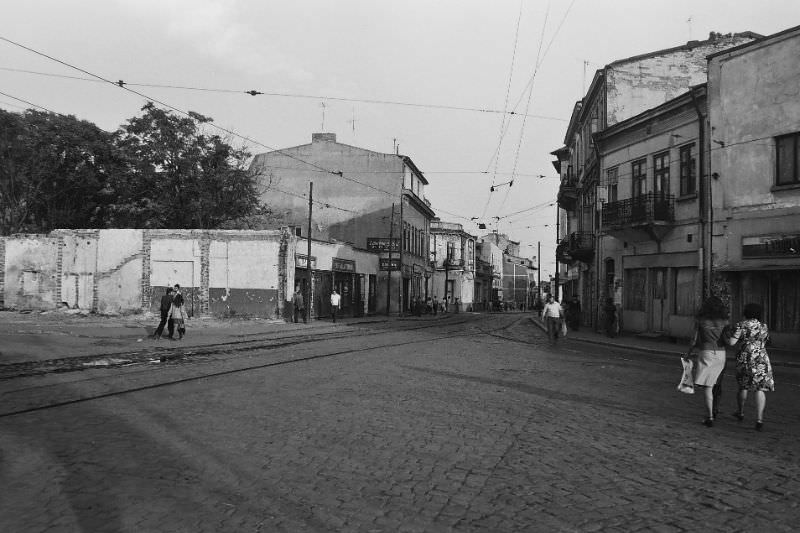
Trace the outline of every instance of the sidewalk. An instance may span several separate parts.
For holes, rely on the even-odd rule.
[[[622,334],[613,338],[593,331],[589,328],[584,326],[578,331],[568,331],[565,339],[584,343],[597,344],[641,351],[648,353],[679,357],[685,354],[688,347],[684,344],[673,343],[665,340],[654,339],[628,334]],[[767,348],[772,366],[787,366],[800,368],[800,351],[783,349]],[[539,316],[535,314],[531,319],[533,323],[543,331],[547,331]],[[727,355],[730,362],[735,362],[735,352],[731,349],[727,349]]]

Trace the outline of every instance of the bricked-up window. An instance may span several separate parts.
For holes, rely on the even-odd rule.
[[[653,158],[653,162],[654,170],[653,174],[654,182],[654,193],[661,195],[669,194],[670,188],[670,160],[669,151],[655,155]]]
[[[631,194],[634,198],[645,193],[646,173],[646,159],[642,159],[633,162],[631,167],[632,185],[632,192]]]
[[[776,137],[776,159],[777,163],[776,182],[777,185],[787,185],[800,183],[800,133]]]
[[[679,161],[680,167],[679,171],[680,185],[680,195],[682,196],[696,193],[696,169],[695,158],[693,154],[694,144],[681,147],[679,153]]]

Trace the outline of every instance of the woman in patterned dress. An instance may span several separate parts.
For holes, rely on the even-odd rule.
[[[760,431],[763,426],[763,414],[766,400],[765,391],[774,391],[774,382],[771,364],[765,346],[769,335],[767,325],[761,322],[762,314],[761,306],[752,303],[746,305],[743,312],[745,319],[736,325],[728,341],[729,345],[740,344],[736,360],[736,374],[739,387],[738,399],[738,411],[734,416],[741,421],[744,417],[743,410],[749,391],[753,391],[755,396],[757,417],[755,428]]]

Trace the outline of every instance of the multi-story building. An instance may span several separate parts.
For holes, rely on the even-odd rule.
[[[751,43],[716,53],[709,57],[708,80],[709,119],[708,151],[709,171],[708,189],[710,212],[708,218],[713,222],[713,242],[707,254],[712,275],[712,290],[730,297],[733,316],[738,319],[745,303],[759,303],[763,308],[775,346],[796,346],[800,340],[800,187],[800,98],[798,94],[800,74],[800,25]]]
[[[256,155],[251,165],[251,171],[257,173],[262,192],[262,201],[271,208],[282,224],[294,228],[296,234],[314,239],[345,242],[355,247],[380,254],[380,270],[373,285],[368,286],[368,279],[361,279],[362,287],[337,287],[339,293],[375,296],[377,313],[403,313],[411,311],[413,302],[426,296],[432,270],[429,263],[430,220],[435,216],[423,192],[428,181],[411,159],[405,155],[377,152],[336,142],[335,133],[314,133],[311,143]],[[305,268],[298,268],[297,275],[298,284],[305,287],[307,276]],[[311,235],[307,235],[309,224],[309,194],[311,194]],[[340,276],[334,283],[346,283],[348,276]]]
[[[491,238],[491,234],[478,239],[476,247],[476,262],[479,266],[479,281],[481,285],[479,288],[480,300],[484,309],[489,310],[498,308],[503,301],[503,262],[504,250],[498,246],[496,238]]]
[[[595,141],[595,134],[688,92],[692,87],[706,82],[707,55],[753,41],[760,36],[750,32],[724,35],[713,32],[706,41],[690,41],[684,45],[615,61],[597,71],[584,98],[574,106],[564,140],[564,146],[554,152],[562,180],[558,198],[558,206],[568,214],[561,217],[561,241],[557,251],[557,261],[570,264],[571,272],[562,270],[573,294],[580,298],[584,312],[583,321],[596,325],[599,319],[600,300],[596,251],[600,217],[600,206],[597,189],[601,179],[601,166]],[[644,191],[631,191],[637,195]],[[648,172],[640,167],[639,172]]]
[[[629,331],[677,337],[689,337],[693,330],[694,316],[703,296],[703,251],[706,246],[702,196],[698,194],[699,157],[703,142],[704,121],[707,114],[706,85],[701,85],[674,99],[607,128],[594,136],[601,175],[597,191],[602,205],[596,251],[596,292],[602,301],[611,298],[615,300],[622,326]],[[579,248],[579,243],[569,243],[569,249]]]
[[[435,269],[431,281],[431,297],[436,296],[438,300],[447,302],[457,310],[469,310],[473,309],[475,293],[475,245],[476,237],[464,231],[463,226],[458,223],[445,222],[435,219],[430,223],[430,238],[431,264]]]
[[[494,275],[490,300],[495,305],[502,303],[503,307],[510,306],[520,309],[533,306],[531,281],[533,281],[536,269],[531,259],[520,257],[520,243],[509,239],[507,235],[495,231],[485,235],[479,239],[481,247],[481,259],[492,265]]]

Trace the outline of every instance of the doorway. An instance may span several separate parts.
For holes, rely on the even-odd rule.
[[[662,332],[666,330],[666,321],[668,308],[667,305],[667,285],[666,281],[667,275],[667,268],[656,268],[651,270],[651,292],[652,296],[651,311],[651,330],[655,332]]]

